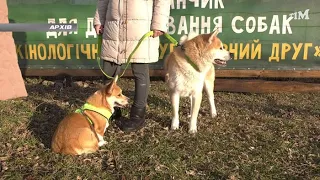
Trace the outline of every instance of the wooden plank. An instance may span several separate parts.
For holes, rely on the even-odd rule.
[[[230,79],[216,79],[215,84],[215,91],[237,92],[241,92],[262,93],[268,93],[289,92],[320,92],[320,83],[308,83],[293,81],[276,81],[256,80],[252,80]]]
[[[216,70],[216,77],[237,78],[320,78],[320,70],[305,71],[299,70],[294,71],[292,70]],[[21,69],[22,74],[25,76],[56,76],[60,75],[79,76],[104,76],[99,70],[92,70],[88,69],[84,70],[78,69]],[[164,77],[164,73],[162,69],[154,70],[150,69],[150,76],[159,77]],[[124,77],[132,77],[132,73],[129,68],[125,73]]]
[[[257,77],[257,78],[261,77],[266,78],[320,78],[320,70],[216,70],[216,76],[219,77],[236,77],[240,78],[251,77]]]
[[[233,79],[219,79],[219,75],[215,83],[215,91],[238,92],[264,93],[285,92],[320,92],[320,83],[308,83],[293,81],[277,81],[255,80]],[[49,76],[47,75],[56,76],[103,76],[101,72],[97,70],[51,70],[48,69],[44,70],[36,70],[22,71],[25,75],[30,76]],[[233,74],[239,77],[257,77],[261,72],[256,71],[255,74],[241,72],[245,74]],[[163,70],[150,70],[150,76],[157,77],[163,77]],[[303,73],[295,77],[315,77],[319,78],[319,76],[316,76],[319,71],[317,73],[313,72],[310,74],[303,74]],[[259,76],[262,77],[274,77],[276,74],[275,78],[280,76],[275,72],[267,72],[267,76]],[[129,69],[124,76],[127,77],[132,77],[132,73]],[[234,76],[227,75],[225,70],[223,70],[224,77],[232,77]],[[237,69],[229,73],[239,72]],[[293,77],[291,76],[286,76],[283,75],[279,77]],[[280,73],[289,73],[283,71]],[[220,70],[216,73],[219,74]],[[307,76],[300,76],[305,75]]]
[[[36,76],[85,76],[103,76],[102,72],[99,71],[101,70],[97,70],[91,69],[93,70],[87,69],[83,70],[79,69],[37,69],[21,68],[21,72],[23,76],[27,77]]]

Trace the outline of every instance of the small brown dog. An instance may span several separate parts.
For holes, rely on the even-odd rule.
[[[54,152],[58,153],[76,155],[86,154],[95,152],[102,146],[106,143],[103,138],[106,129],[109,125],[108,121],[114,111],[114,107],[123,107],[127,105],[129,98],[122,94],[122,89],[116,84],[118,77],[116,77],[113,81],[106,85],[102,88],[89,97],[84,105],[79,109],[64,118],[59,124],[54,134],[52,141],[51,147]]]

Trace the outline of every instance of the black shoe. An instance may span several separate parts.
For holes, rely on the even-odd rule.
[[[115,110],[113,114],[111,115],[110,119],[111,121],[121,118],[122,114],[121,109],[122,108],[116,107],[113,109]]]
[[[131,110],[130,115],[130,119],[123,117],[122,117],[115,121],[116,124],[122,131],[127,132],[137,131],[144,127],[145,123],[145,118],[146,108],[140,108],[132,107]]]

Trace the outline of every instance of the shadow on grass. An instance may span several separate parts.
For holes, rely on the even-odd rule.
[[[155,96],[157,95],[150,94],[148,98],[148,104],[150,108],[149,112],[147,112],[146,118],[151,120],[157,123],[162,127],[164,128],[166,127],[170,127],[171,123],[171,116],[170,118],[171,112],[171,106],[170,102],[166,101],[163,97]]]
[[[47,148],[51,149],[51,142],[53,134],[59,123],[66,114],[66,111],[57,105],[57,101],[65,99],[64,97],[56,96],[60,92],[53,86],[45,86],[41,84],[34,85],[27,85],[26,87],[28,92],[36,94],[37,95],[30,96],[30,100],[36,107],[32,116],[29,121],[28,129],[32,132],[37,139]],[[53,95],[61,98],[53,99],[48,98]]]
[[[146,118],[157,123],[163,128],[171,128],[172,114],[172,106],[170,101],[168,98],[164,98],[163,95],[159,96],[157,95],[151,94],[148,99],[149,104],[151,113],[150,111],[147,115]],[[189,98],[180,98],[179,111],[179,124],[180,128],[188,128],[190,118],[188,117],[190,109],[190,105],[188,99]],[[203,114],[204,114],[202,110],[198,113]]]
[[[56,104],[38,101],[37,104],[39,104],[35,111],[34,115],[31,117],[30,122],[28,128],[34,135],[45,147],[50,149],[51,147],[51,142],[54,132],[56,129],[59,123],[63,118],[66,114],[66,112],[57,105]]]
[[[91,93],[96,89],[92,88],[86,88],[86,89],[79,87],[56,87],[52,85],[47,85],[37,84],[35,85],[27,85],[26,87],[29,93],[33,93],[29,100],[36,107],[32,116],[29,121],[28,129],[32,132],[37,139],[47,148],[51,149],[51,141],[54,133],[57,127],[60,122],[67,114],[70,108],[75,108],[81,106],[82,104],[89,95]],[[63,103],[67,103],[69,105],[58,106]]]

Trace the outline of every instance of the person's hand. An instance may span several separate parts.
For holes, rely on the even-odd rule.
[[[97,35],[103,34],[104,26],[102,25],[95,25],[94,27]]]
[[[164,34],[164,32],[159,30],[153,30],[153,34],[152,37],[154,38],[160,36]]]

